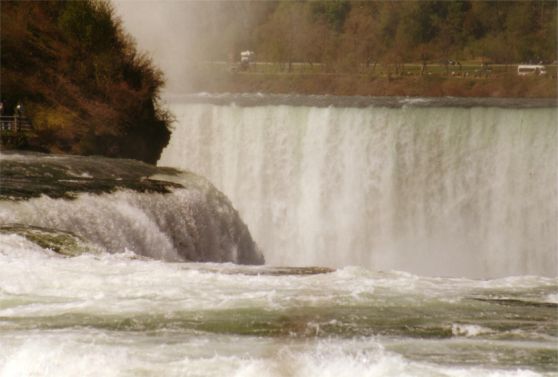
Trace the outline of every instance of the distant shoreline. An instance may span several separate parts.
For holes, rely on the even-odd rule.
[[[337,74],[297,74],[220,73],[198,75],[186,91],[190,93],[208,92],[213,93],[254,93],[349,96],[398,97],[482,97],[505,98],[558,98],[558,87],[556,78],[548,76],[542,77],[520,77],[513,75],[483,78],[463,77],[423,76],[401,76],[395,77]]]
[[[456,107],[460,108],[491,107],[517,109],[531,109],[558,108],[558,100],[554,98],[507,98],[485,97],[417,97],[391,96],[350,96],[291,94],[271,94],[258,92],[234,93],[210,93],[206,92],[190,93],[168,92],[162,97],[166,103],[210,104],[222,106],[233,105],[243,107],[268,106],[297,106],[320,107],[345,107],[350,108],[383,107],[391,108],[414,107],[424,108],[433,107]]]

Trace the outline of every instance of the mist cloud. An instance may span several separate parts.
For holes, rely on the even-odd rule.
[[[239,46],[237,40],[250,31],[251,23],[256,15],[253,11],[254,5],[247,2],[225,1],[134,1],[112,0],[117,16],[121,18],[125,30],[136,40],[139,50],[148,53],[156,64],[165,74],[167,81],[167,90],[174,91],[188,90],[190,83],[198,72],[195,67],[201,63],[209,61],[226,61],[231,53],[251,46]]]

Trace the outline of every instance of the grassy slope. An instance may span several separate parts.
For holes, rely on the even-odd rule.
[[[515,67],[496,69],[488,76],[482,75],[475,76],[472,71],[467,77],[461,76],[457,77],[447,76],[443,67],[429,66],[430,75],[420,76],[417,70],[413,71],[407,64],[405,75],[388,76],[386,67],[378,67],[375,72],[366,74],[320,73],[315,67],[313,71],[306,66],[299,66],[289,73],[270,67],[258,67],[250,72],[228,72],[225,66],[209,66],[200,67],[190,91],[225,92],[255,92],[345,95],[391,96],[414,96],[499,97],[548,98],[558,98],[558,90],[555,67],[550,67],[548,75],[537,77],[519,77],[515,72]]]

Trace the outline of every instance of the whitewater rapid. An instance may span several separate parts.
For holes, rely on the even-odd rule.
[[[557,185],[558,159],[557,108],[546,101],[506,101],[403,99],[377,100],[355,99],[352,107],[348,98],[322,97],[301,99],[296,97],[203,95],[173,98],[170,105],[178,120],[171,139],[158,164],[191,170],[206,177],[231,199],[270,264],[291,265],[363,266],[373,269],[398,269],[428,275],[490,277],[530,274],[556,276],[558,259],[558,202]]]
[[[557,304],[553,299],[558,291],[557,279],[534,277],[517,277],[486,281],[428,278],[401,272],[377,272],[351,267],[324,274],[302,275],[295,271],[279,273],[267,266],[255,267],[220,264],[173,263],[139,258],[131,252],[114,254],[106,253],[66,258],[45,250],[17,235],[0,235],[0,377],[38,376],[51,377],[95,376],[292,377],[416,376],[471,377],[479,376],[518,377],[556,376]]]

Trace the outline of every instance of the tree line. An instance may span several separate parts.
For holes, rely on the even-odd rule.
[[[1,16],[1,76],[2,100],[8,112],[18,103],[22,103],[35,128],[36,137],[29,146],[40,150],[137,158],[154,164],[170,136],[170,116],[159,104],[159,93],[163,84],[163,75],[152,63],[149,57],[138,52],[133,41],[124,31],[109,2],[93,0],[77,1],[3,1]]]
[[[211,7],[220,9],[220,15],[213,9],[212,16],[220,18],[212,23],[208,22],[198,30],[208,38],[207,59],[224,59],[225,52],[236,59],[240,50],[249,49],[255,51],[260,61],[280,62],[289,70],[293,62],[318,63],[326,70],[355,72],[364,68],[373,69],[377,63],[395,65],[409,63],[441,63],[449,61],[481,61],[486,63],[555,62],[557,58],[557,1],[400,1],[297,0],[293,1],[214,2]]]

